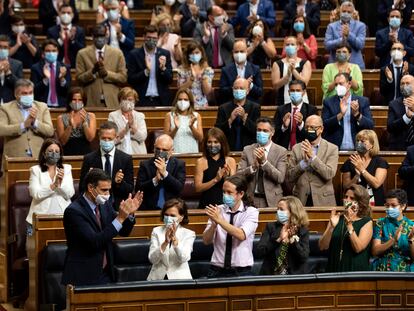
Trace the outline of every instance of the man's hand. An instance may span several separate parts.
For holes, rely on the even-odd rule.
[[[306,139],[301,143],[301,149],[303,153],[305,160],[310,160],[314,155],[312,146],[310,142]]]
[[[203,26],[204,34],[205,37],[210,37],[211,35],[211,31],[207,22],[204,22]]]
[[[389,40],[393,43],[397,42],[398,40],[398,36],[397,32],[393,31],[390,31],[389,34]]]
[[[50,66],[48,64],[44,64],[43,69],[43,74],[46,79],[50,79],[51,74],[50,73]]]
[[[161,176],[162,177],[164,177],[167,171],[166,168],[166,163],[164,159],[162,158],[156,158],[154,161],[155,167],[156,165],[157,170]]]
[[[159,67],[161,71],[165,71],[166,69],[166,57],[163,55],[159,57]]]
[[[192,3],[188,5],[190,12],[192,16],[192,17],[197,18],[199,15],[199,8],[196,4]]]
[[[24,33],[22,33],[21,36],[21,42],[26,45],[30,43],[31,42],[30,37],[28,34]]]
[[[101,66],[98,72],[98,73],[101,78],[105,78],[108,74],[108,73],[104,66]]]
[[[346,38],[349,36],[349,25],[347,24],[343,24],[342,27],[342,36]]]
[[[389,69],[387,65],[385,68],[385,73],[387,80],[392,81],[393,79],[392,73],[390,69]]]
[[[152,64],[151,59],[150,57],[145,57],[145,60],[146,68],[149,72],[151,69],[151,62]]]
[[[291,119],[291,113],[289,112],[285,114],[283,118],[283,125],[285,128],[289,128]]]
[[[303,120],[303,116],[301,112],[300,111],[296,111],[296,112],[293,117],[296,121],[297,126],[299,126],[301,124]]]
[[[27,129],[32,127],[36,119],[37,114],[37,110],[36,107],[31,107],[29,111],[29,115],[24,122],[24,127]]]
[[[217,205],[213,205],[211,204],[207,206],[205,210],[208,217],[216,224],[220,224],[223,220],[220,209]]]
[[[67,71],[67,68],[64,66],[60,66],[59,73],[59,80],[65,80],[66,75]]]
[[[118,170],[115,176],[115,183],[119,184],[123,181],[124,175],[122,171],[122,169],[121,169],[119,170]]]
[[[360,114],[359,109],[359,104],[358,100],[354,100],[352,101],[351,102],[351,111],[354,117],[356,117]]]
[[[254,149],[254,155],[257,160],[260,164],[262,164],[266,161],[266,157],[265,148],[263,147],[259,147]]]
[[[252,13],[254,14],[249,15],[247,18],[247,20],[251,23],[253,23],[258,19],[256,14]]]
[[[117,218],[122,224],[128,217],[128,216],[137,211],[140,206],[141,206],[143,199],[143,192],[139,191],[138,191],[132,199],[132,194],[129,194],[128,199],[126,200],[121,201],[119,208],[119,213]]]

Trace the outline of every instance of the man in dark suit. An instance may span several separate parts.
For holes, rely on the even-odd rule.
[[[285,31],[289,32],[290,28],[292,27],[293,21],[297,15],[301,15],[305,16],[307,20],[312,34],[317,35],[317,29],[320,24],[320,9],[318,4],[311,1],[299,0],[292,0],[284,9],[284,14],[282,22],[282,27]]]
[[[86,190],[87,184],[84,182],[87,174],[91,168],[99,168],[104,169],[106,173],[112,178],[111,199],[113,201],[114,209],[118,207],[121,201],[126,199],[130,193],[132,193],[134,188],[133,173],[133,166],[132,157],[122,151],[115,148],[115,141],[118,129],[115,123],[109,121],[101,124],[99,132],[100,146],[98,150],[85,155],[82,166],[81,171],[79,189],[80,194]]]
[[[57,20],[59,16],[59,2],[52,0],[40,0],[39,5],[38,14],[39,12],[39,20],[43,26],[43,34],[46,34],[48,29],[53,26],[58,24]],[[62,3],[68,4],[73,8],[74,14],[74,22],[77,23],[79,19],[79,15],[75,4],[75,0],[63,0]]]
[[[196,26],[197,22],[205,22],[207,19],[207,11],[211,6],[211,0],[187,0],[179,7],[179,12],[182,16],[180,21],[181,37],[193,37],[194,30]]]
[[[128,236],[133,228],[135,221],[134,213],[142,203],[142,192],[137,193],[133,199],[131,195],[125,200],[120,203],[118,213],[114,211],[108,200],[111,184],[111,178],[102,169],[94,168],[85,177],[86,188],[84,193],[66,208],[63,221],[67,242],[67,248],[62,277],[62,284],[83,285],[95,285],[115,282],[113,267],[114,259],[112,239],[118,235],[123,236]]]
[[[9,38],[5,35],[0,35],[0,105],[6,103],[15,99],[14,92],[16,80],[23,78],[23,66],[21,62],[13,59],[9,57],[9,53],[10,45]]]
[[[304,123],[308,116],[318,114],[316,106],[303,102],[303,97],[306,92],[306,86],[304,82],[299,80],[292,80],[289,84],[289,93],[291,102],[282,106],[278,106],[274,118],[275,130],[275,134],[273,137],[273,141],[277,144],[287,149],[291,150],[295,144],[303,141],[306,137],[306,131],[304,127]]]
[[[59,12],[61,21],[60,25],[55,25],[48,29],[47,33],[47,37],[53,39],[57,41],[59,45],[59,51],[58,60],[61,61],[70,68],[75,68],[76,64],[76,58],[78,51],[85,47],[85,34],[83,28],[72,23],[74,15],[73,8],[67,4],[63,4],[60,8]]]
[[[378,3],[377,10],[378,14],[377,18],[378,24],[378,29],[385,27],[389,24],[387,20],[389,10],[393,9],[397,9],[402,11],[402,16],[403,18],[402,23],[402,27],[409,28],[413,7],[413,0],[398,0],[400,1],[392,0],[379,0]],[[374,8],[374,6],[371,7]]]
[[[414,39],[412,31],[404,27],[400,27],[402,19],[400,10],[394,9],[389,12],[388,20],[390,26],[377,31],[376,35],[375,46],[375,50],[376,56],[380,57],[380,65],[381,67],[385,66],[389,64],[391,59],[391,53],[390,55],[392,44],[398,42],[402,43],[406,52],[406,55],[404,55],[404,60],[408,60],[412,56],[414,55]]]
[[[414,143],[414,120],[413,116],[414,114],[414,77],[410,75],[405,75],[401,80],[401,92],[402,96],[390,102],[388,111],[387,126],[387,130],[389,134],[389,150],[406,150],[406,148]]]
[[[248,80],[241,78],[237,78],[233,85],[233,101],[221,105],[218,110],[215,126],[221,129],[227,137],[231,151],[242,151],[245,146],[252,144],[256,142],[256,121],[260,116],[260,107],[257,103],[247,100],[247,95],[250,89]]]
[[[347,73],[338,73],[335,77],[335,82],[337,95],[325,99],[323,103],[322,116],[324,128],[324,138],[328,141],[338,146],[340,150],[355,150],[355,137],[358,132],[364,129],[373,129],[374,125],[371,112],[368,98],[354,95],[351,95],[350,90],[351,86],[350,75]]]
[[[249,81],[249,86],[250,90],[247,99],[252,101],[259,102],[260,97],[263,95],[263,83],[260,68],[247,60],[247,45],[245,39],[240,39],[235,42],[233,48],[233,56],[234,62],[222,68],[220,80],[220,103],[222,103],[231,100],[233,96],[233,86],[234,82],[238,77],[246,79]]]
[[[140,163],[135,189],[137,191],[139,190],[145,193],[144,199],[141,210],[159,210],[163,208],[165,202],[170,199],[179,197],[184,187],[186,177],[184,161],[171,156],[173,151],[173,141],[171,137],[165,134],[163,134],[156,139],[154,146],[154,157]]]
[[[414,173],[414,144],[413,146],[409,146],[407,149],[407,153],[398,171],[399,176],[404,182],[403,188],[405,189],[408,195],[408,205],[410,206],[414,206],[414,177],[413,179]]]
[[[127,59],[128,79],[128,83],[139,93],[139,106],[169,106],[171,103],[169,85],[172,81],[173,75],[172,71],[171,58],[169,51],[157,47],[158,37],[157,27],[151,25],[144,27],[144,46],[133,50],[129,54]]]
[[[384,97],[385,101],[385,105],[388,106],[391,101],[401,96],[400,87],[400,82],[402,77],[407,74],[414,75],[414,66],[403,59],[406,54],[403,43],[398,42],[392,43],[391,52],[391,58],[392,62],[388,64],[381,68],[380,73],[380,94]]]
[[[34,83],[35,99],[39,101],[44,102],[50,107],[64,107],[66,104],[66,99],[68,91],[70,87],[71,79],[70,68],[68,68],[62,63],[57,60],[58,56],[58,43],[52,39],[48,39],[44,41],[42,48],[42,60],[32,66],[31,71],[31,81]]]

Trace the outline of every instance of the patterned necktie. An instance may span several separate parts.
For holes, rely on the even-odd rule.
[[[64,63],[69,66],[71,65],[70,61],[69,52],[69,35],[68,28],[66,27],[62,28],[64,29],[65,36],[64,43]]]
[[[215,31],[213,38],[213,68],[218,68],[219,66],[219,29],[218,27],[214,27],[214,31]]]
[[[297,141],[296,140],[296,135],[297,125],[296,121],[295,116],[296,113],[298,108],[296,107],[294,107],[293,110],[292,120],[291,124],[290,139],[290,149],[292,149],[294,145],[295,145]]]
[[[409,123],[408,127],[407,140],[406,138],[407,147],[414,144],[414,117],[412,117]]]
[[[52,105],[56,105],[57,103],[56,84],[56,80],[55,67],[53,63],[50,63],[49,68],[50,66],[50,101]]]
[[[102,226],[101,215],[99,206],[96,206],[95,209],[95,215],[97,223],[100,229],[102,230]],[[106,252],[104,249],[103,262],[102,267],[105,268],[107,264],[107,259]]]

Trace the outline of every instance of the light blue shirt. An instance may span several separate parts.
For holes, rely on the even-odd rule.
[[[95,203],[89,200],[87,196],[84,193],[83,196],[94,214],[96,217],[96,213],[95,211],[96,207],[97,207]],[[115,218],[112,222],[112,224],[118,232],[121,230],[122,226],[122,224]]]
[[[159,96],[157,85],[156,76],[156,48],[153,53],[150,53],[146,51],[145,47],[144,46],[145,56],[145,57],[149,57],[151,61],[151,67],[150,71],[148,87],[147,88],[146,95],[144,96],[155,97]]]
[[[340,148],[340,150],[354,150],[354,145],[351,128],[351,96],[349,96],[347,101],[347,105],[348,107],[346,112],[342,120],[344,132],[342,142]]]

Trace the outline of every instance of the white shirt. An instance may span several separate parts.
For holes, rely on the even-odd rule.
[[[257,15],[257,10],[259,5],[259,1],[261,0],[259,0],[255,3],[257,4],[254,4],[250,3],[249,6],[250,16],[253,15]]]
[[[240,65],[241,64],[235,63],[237,71],[238,76],[242,78],[246,78],[245,76],[245,72],[247,61],[245,63]]]

